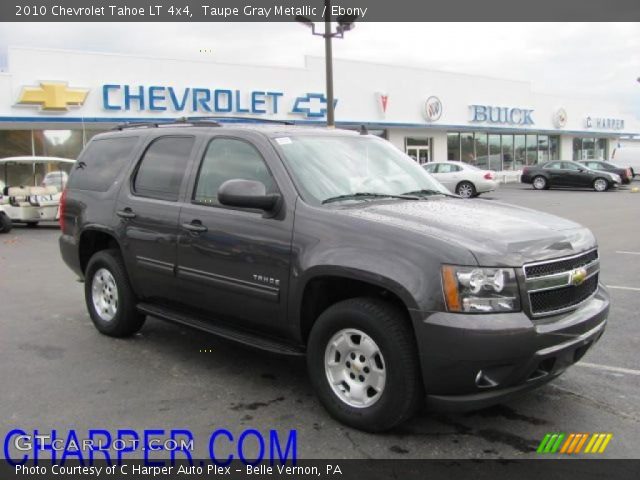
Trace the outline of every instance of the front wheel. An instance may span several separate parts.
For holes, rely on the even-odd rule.
[[[119,251],[114,249],[100,251],[93,255],[89,261],[85,274],[85,300],[91,318],[96,328],[103,334],[115,337],[123,337],[131,335],[139,330],[144,324],[145,316],[138,312],[136,308],[136,297],[131,287],[123,261]]]
[[[10,218],[3,212],[0,212],[0,234],[4,233],[8,233],[11,231],[12,227],[12,222]]]
[[[458,184],[456,188],[456,193],[460,196],[464,198],[470,198],[476,196],[476,188],[472,183],[467,181],[463,181]]]
[[[609,187],[608,182],[603,178],[596,178],[593,183],[593,187],[595,191],[600,192],[606,191]]]
[[[393,304],[375,298],[354,298],[337,303],[321,314],[314,325],[309,336],[307,354],[308,371],[312,385],[322,404],[334,418],[352,427],[371,432],[385,431],[406,420],[414,414],[423,399],[423,390],[415,341],[409,321],[401,310]]]

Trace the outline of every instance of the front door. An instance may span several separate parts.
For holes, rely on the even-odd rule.
[[[209,143],[203,156],[190,198],[185,203],[180,214],[180,232],[178,244],[178,264],[177,275],[183,296],[189,304],[198,305],[202,313],[211,314],[213,318],[258,329],[267,326],[270,330],[285,329],[286,300],[289,275],[293,218],[282,208],[277,216],[271,217],[261,211],[226,207],[217,202],[218,188],[229,179],[242,179],[262,182],[269,193],[277,192],[278,188],[265,160],[271,154],[271,161],[278,161],[273,151],[262,152],[247,140],[235,137],[214,137]]]
[[[431,161],[430,147],[408,147],[406,151],[408,156],[412,158],[420,164],[424,164]]]

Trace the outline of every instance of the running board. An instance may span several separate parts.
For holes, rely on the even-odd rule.
[[[303,356],[305,353],[303,347],[294,345],[275,339],[263,336],[255,333],[239,330],[223,325],[206,322],[194,317],[178,313],[168,309],[145,303],[139,303],[136,308],[144,314],[156,317],[160,319],[190,327],[221,337],[225,339],[237,342],[270,352],[290,356]]]

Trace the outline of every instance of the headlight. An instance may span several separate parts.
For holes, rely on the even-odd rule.
[[[488,313],[493,312],[511,312],[520,310],[520,301],[518,287],[514,269],[505,268],[463,267],[444,265],[442,269],[442,274],[444,293],[448,310],[454,312]]]

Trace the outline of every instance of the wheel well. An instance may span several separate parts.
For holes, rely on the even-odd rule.
[[[113,236],[104,232],[93,230],[84,231],[81,236],[79,244],[79,255],[82,272],[84,272],[91,257],[98,251],[109,249],[119,249],[119,245]]]
[[[396,305],[406,313],[406,317],[409,321],[409,312],[403,301],[395,294],[388,289],[366,282],[349,278],[336,276],[323,276],[311,280],[306,286],[303,296],[300,314],[302,340],[306,343],[310,330],[320,314],[333,304],[346,299],[364,296],[382,298]]]

